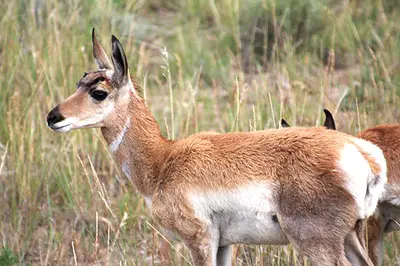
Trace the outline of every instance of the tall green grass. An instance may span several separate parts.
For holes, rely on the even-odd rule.
[[[143,93],[164,134],[172,138],[180,138],[199,131],[214,130],[225,132],[239,130],[255,130],[277,127],[282,116],[294,125],[312,126],[321,124],[322,107],[334,112],[339,130],[350,133],[380,123],[391,123],[399,121],[400,45],[400,10],[395,0],[379,1],[370,0],[343,2],[323,0],[260,0],[242,1],[236,0],[140,1],[54,1],[34,1],[21,0],[0,2],[0,236],[0,249],[18,257],[19,264],[36,265],[75,264],[144,265],[157,264],[161,238],[140,197],[129,182],[119,173],[98,130],[84,130],[58,135],[47,128],[45,119],[49,110],[72,93],[83,72],[96,69],[92,56],[90,34],[92,27],[96,28],[98,37],[109,52],[111,32],[119,37],[127,53],[131,72],[143,87]],[[237,265],[303,265],[304,261],[296,256],[291,247],[249,246],[236,246],[234,254]],[[385,263],[392,266],[397,260],[400,244],[397,233],[387,237]],[[180,243],[173,243],[171,254],[174,265],[188,264],[189,254]]]

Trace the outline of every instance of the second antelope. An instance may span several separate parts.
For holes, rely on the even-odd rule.
[[[98,71],[86,73],[78,83],[76,92],[51,111],[47,118],[48,126],[59,133],[86,127],[99,127],[123,173],[132,180],[161,226],[180,237],[190,251],[195,265],[231,265],[231,245],[236,243],[251,244],[292,244],[301,254],[309,257],[313,265],[351,265],[344,253],[344,245],[350,245],[356,253],[365,257],[366,251],[357,240],[355,229],[358,223],[373,213],[386,181],[386,164],[381,150],[370,143],[340,132],[318,128],[294,128],[221,134],[203,132],[175,141],[165,139],[161,134],[158,125],[146,106],[129,74],[127,60],[121,43],[112,35],[112,62],[108,57],[96,38],[93,29],[92,38],[94,57],[99,67]]]
[[[400,136],[400,124],[384,124],[368,128],[358,133],[357,137],[370,141],[382,149],[386,159],[387,165],[387,173],[388,181],[384,195],[380,198],[377,209],[372,216],[368,219],[367,226],[367,230],[368,249],[369,255],[374,265],[382,265],[383,261],[383,246],[384,233],[394,232],[400,230],[400,225],[398,221],[400,220],[400,142],[397,137]],[[324,110],[326,117],[324,126],[329,129],[336,129],[334,119],[332,115],[328,110]],[[289,125],[285,120],[281,120],[282,127],[289,127]]]

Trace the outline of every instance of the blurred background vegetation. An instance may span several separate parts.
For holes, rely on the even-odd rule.
[[[0,241],[0,265],[144,265],[161,264],[158,252],[161,238],[140,197],[129,182],[117,170],[98,129],[77,131],[66,134],[57,134],[47,129],[45,119],[48,111],[75,90],[75,85],[84,72],[96,69],[92,56],[91,31],[93,26],[106,51],[110,51],[110,38],[113,33],[121,40],[127,54],[131,73],[143,87],[143,93],[164,134],[171,138],[181,138],[198,131],[213,130],[224,132],[278,127],[281,116],[294,125],[311,126],[320,125],[323,120],[322,109],[327,108],[334,113],[339,130],[353,134],[361,129],[381,123],[399,122],[400,72],[400,6],[398,0],[218,0],[139,0],[135,1],[109,0],[46,0],[0,0]],[[234,253],[236,265],[302,265],[308,262],[297,258],[291,247],[249,246],[237,245]],[[385,265],[394,265],[400,256],[400,241],[398,233],[386,236]],[[171,250],[172,265],[187,265],[188,253],[178,241]]]

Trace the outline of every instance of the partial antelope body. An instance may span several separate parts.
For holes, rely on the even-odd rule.
[[[388,182],[386,186],[386,190],[378,205],[377,209],[373,216],[368,221],[368,232],[369,254],[375,265],[382,265],[383,259],[383,234],[400,230],[399,222],[400,220],[400,142],[399,138],[400,134],[400,124],[395,124],[391,125],[380,125],[366,129],[358,133],[357,137],[368,140],[380,147],[384,153],[387,163]]]
[[[374,265],[382,265],[383,259],[383,234],[400,230],[399,220],[400,222],[400,143],[399,139],[400,133],[400,124],[393,124],[391,125],[385,124],[366,129],[358,133],[357,137],[370,141],[379,147],[383,151],[387,164],[387,172],[388,182],[386,185],[385,192],[379,201],[378,206],[374,214],[368,220],[367,226],[368,238],[368,247],[369,255]],[[324,126],[330,129],[336,129],[330,125],[335,125],[333,117],[329,111],[324,110],[326,115]],[[289,126],[288,122],[281,126]]]
[[[238,132],[225,134],[199,133],[177,141],[167,140],[161,134],[158,126],[130,79],[126,57],[120,42],[112,36],[112,64],[92,32],[95,59],[101,69],[84,75],[79,82],[77,91],[50,112],[47,119],[49,127],[56,131],[63,132],[84,127],[100,127],[102,132],[123,172],[130,178],[144,197],[154,216],[163,227],[179,236],[190,249],[195,265],[231,265],[231,244],[239,243],[252,244],[292,244],[300,253],[309,257],[314,265],[350,265],[344,254],[344,239],[354,239],[357,224],[373,213],[386,181],[386,166],[384,157],[379,148],[367,142],[343,133],[322,128],[293,128],[252,132]],[[361,246],[358,251],[365,254],[366,250]]]

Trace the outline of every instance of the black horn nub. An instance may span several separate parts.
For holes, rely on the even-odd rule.
[[[336,130],[336,127],[335,122],[333,116],[330,112],[330,111],[326,109],[322,110],[324,111],[326,118],[324,124],[324,126],[328,129]]]
[[[287,121],[283,119],[281,119],[281,125],[283,128],[290,127],[289,123],[285,122]]]

